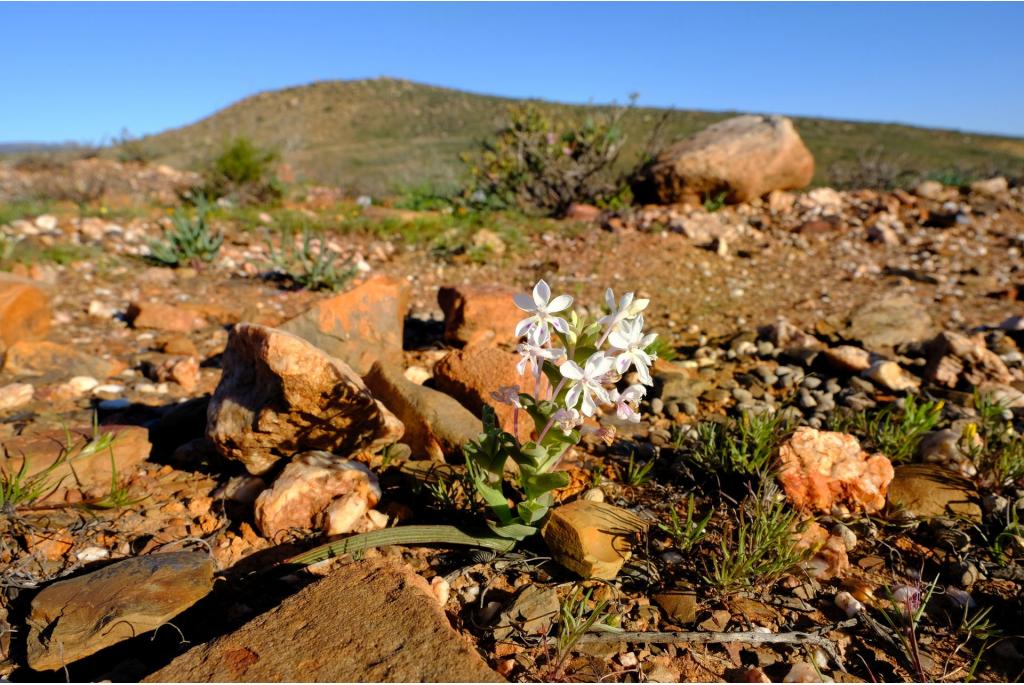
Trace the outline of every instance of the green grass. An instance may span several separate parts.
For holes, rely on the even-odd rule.
[[[269,246],[271,268],[294,285],[303,289],[338,291],[344,288],[358,272],[350,259],[343,261],[338,254],[327,248],[324,243],[325,238],[322,234],[318,242],[314,245],[313,234],[308,227],[304,227],[300,246],[296,249],[293,234],[286,230],[281,239],[282,248],[275,248],[271,242]]]
[[[1012,423],[1003,417],[1007,407],[991,400],[988,396],[981,393],[975,393],[973,403],[978,416],[977,422],[966,429],[961,440],[961,448],[972,460],[978,469],[982,483],[999,490],[1019,484],[1024,478],[1024,436],[1014,432]],[[975,440],[975,435],[980,438],[980,444]]]
[[[723,593],[727,594],[753,587],[768,588],[807,557],[808,551],[797,549],[794,537],[800,514],[788,508],[772,478],[763,479],[758,491],[752,492],[738,507],[736,521],[727,521],[717,553],[711,557],[710,566],[703,580]]]
[[[842,411],[833,413],[829,422],[829,428],[835,431],[853,434],[865,441],[868,447],[879,451],[895,463],[905,463],[914,458],[924,435],[936,428],[942,418],[942,401],[921,400],[913,395],[907,395],[902,410],[894,403],[875,411],[863,412]]]
[[[624,482],[628,485],[634,487],[642,485],[651,479],[650,473],[654,465],[655,460],[653,458],[646,462],[642,463],[635,461],[635,455],[631,453],[626,468]]]
[[[722,423],[714,421],[703,421],[697,424],[695,438],[687,455],[689,460],[702,469],[710,473],[749,476],[765,475],[771,468],[777,447],[790,428],[780,413],[770,414],[753,414],[745,413],[741,419]],[[680,436],[676,442],[677,449],[682,447],[683,440]]]
[[[687,552],[706,537],[707,527],[715,511],[711,509],[703,518],[695,518],[695,498],[691,493],[688,497],[685,519],[681,519],[674,505],[669,510],[669,524],[658,523],[658,528],[670,535],[677,550],[681,552]]]
[[[436,194],[442,196],[462,186],[464,179],[459,154],[475,149],[477,143],[497,131],[508,105],[517,101],[389,79],[328,81],[253,95],[190,125],[138,140],[156,160],[185,168],[201,168],[220,153],[225,142],[242,135],[265,148],[282,150],[282,160],[290,165],[298,178],[337,185],[376,196],[392,195],[396,187],[427,188],[429,193],[412,193],[412,204],[429,201],[423,195]],[[962,175],[1024,174],[1024,140],[908,126],[794,117],[797,129],[816,159],[815,184],[828,184],[856,173],[864,166],[883,167],[909,183],[912,179],[955,169]],[[627,113],[622,125],[628,138],[619,163],[629,169],[643,153],[650,134],[664,114],[662,109],[638,108]],[[662,145],[689,135],[736,113],[676,110],[669,114],[662,128]],[[607,106],[577,106],[538,101],[537,106],[550,115],[580,120],[597,110],[608,110]],[[116,148],[105,153],[116,158]],[[874,151],[866,161],[864,150]]]
[[[0,202],[0,225],[10,224],[16,220],[23,219],[27,220],[43,214],[49,213],[52,208],[52,203],[45,200],[20,200],[11,202]]]

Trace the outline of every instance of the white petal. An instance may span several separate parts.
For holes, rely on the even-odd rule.
[[[516,366],[518,374],[521,376],[525,374],[527,362],[529,361],[528,357],[523,356]]]
[[[584,374],[583,370],[575,361],[569,360],[562,364],[559,368],[562,376],[571,380],[579,380],[583,378]]]
[[[529,332],[530,328],[534,321],[534,317],[529,317],[518,322],[515,329],[515,337],[521,337]]]
[[[641,382],[646,385],[653,385],[653,381],[646,365],[640,364],[636,364],[636,370],[637,374]]]
[[[603,375],[613,368],[614,362],[614,358],[608,357],[599,352],[591,356],[587,363],[588,370],[591,368],[591,364],[593,361],[593,370],[591,374],[589,374],[592,378]]]
[[[535,286],[533,290],[533,298],[537,308],[545,308],[550,298],[550,288],[546,282],[542,278]]]
[[[615,357],[615,371],[621,375],[626,373],[632,361],[628,355],[624,354]]]
[[[582,392],[582,386],[574,383],[570,388],[566,395],[565,400],[567,406],[574,409]]]
[[[599,385],[589,387],[594,397],[602,403],[605,404],[612,404],[612,403],[607,391]]]
[[[612,314],[614,314],[616,307],[616,302],[614,294],[612,288],[607,288],[605,295],[605,300],[607,305],[611,311]]]
[[[559,295],[548,303],[547,311],[553,313],[563,311],[572,305],[573,299],[571,296],[565,295]]]
[[[629,311],[629,316],[636,316],[641,312],[646,309],[649,304],[650,300],[646,298],[642,298],[637,300],[630,306]]]
[[[649,347],[653,344],[658,337],[656,333],[652,333],[643,337],[641,341],[641,347],[645,349]]]
[[[620,302],[619,311],[622,315],[627,315],[630,307],[634,299],[634,292],[627,292],[622,298]]]
[[[619,329],[615,329],[608,335],[608,341],[611,346],[616,349],[624,350],[629,347],[629,342]]]
[[[524,311],[531,312],[536,311],[533,301],[529,295],[523,294],[516,294],[512,297],[516,306]]]
[[[596,411],[597,407],[593,400],[589,394],[584,394],[581,409],[582,414],[586,416],[593,416]]]

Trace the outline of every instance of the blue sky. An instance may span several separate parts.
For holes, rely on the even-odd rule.
[[[1020,41],[1024,4],[814,4],[646,4],[624,3],[483,4],[212,4],[4,4],[0,5],[0,141],[102,141],[126,128],[138,135],[187,124],[254,92],[321,80],[391,76],[478,92],[576,102],[625,100],[630,92],[639,92],[641,104],[700,109],[772,112],[904,123],[1024,136],[1024,54]]]

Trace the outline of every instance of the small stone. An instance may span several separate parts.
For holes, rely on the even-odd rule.
[[[50,378],[66,378],[74,376],[88,376],[96,378],[107,378],[117,373],[124,366],[91,355],[75,347],[47,341],[28,341],[24,340],[15,343],[8,348],[4,361],[3,371],[16,375]]]
[[[29,667],[37,671],[55,670],[97,652],[106,647],[151,631],[166,623],[212,590],[214,565],[207,553],[178,552],[125,559],[88,574],[47,585],[33,600],[28,620],[27,654]]]
[[[931,382],[945,387],[969,391],[988,382],[999,384],[1010,384],[1013,380],[1013,376],[999,356],[986,348],[984,341],[980,336],[972,338],[945,330],[926,344],[928,360],[924,373],[924,378]]]
[[[910,464],[897,467],[888,491],[888,501],[891,507],[901,509],[918,518],[930,518],[946,516],[961,516],[977,523],[981,523],[981,509],[977,492],[970,481],[951,471],[929,464]]]
[[[10,411],[21,407],[29,403],[33,398],[35,390],[33,385],[26,383],[13,383],[0,387],[0,412]]]
[[[502,613],[494,632],[494,638],[499,641],[504,641],[517,632],[527,635],[546,635],[559,615],[560,604],[556,588],[528,584],[516,597],[507,610]]]
[[[594,502],[603,502],[605,499],[605,493],[601,488],[595,487],[587,490],[581,495],[581,499]]]
[[[694,590],[686,588],[679,588],[653,595],[652,598],[665,612],[670,621],[679,625],[688,625],[696,622],[697,603],[697,596]]]
[[[1007,192],[1009,188],[1008,180],[1004,177],[1000,176],[992,178],[973,182],[970,186],[971,192],[981,195],[990,196],[996,196]]]
[[[826,349],[823,353],[823,357],[835,367],[846,372],[857,373],[865,371],[871,366],[870,353],[860,348],[850,345],[842,345],[835,347]]]
[[[199,383],[200,378],[199,363],[198,359],[194,357],[174,357],[166,360],[154,369],[154,380],[161,382],[174,382],[187,392],[195,390]]]
[[[58,218],[50,214],[44,214],[37,217],[34,222],[34,225],[41,230],[46,231],[53,231],[57,229],[58,225]]]
[[[920,380],[905,370],[896,362],[884,360],[878,360],[868,370],[864,372],[864,376],[884,388],[893,392],[900,392],[917,390],[920,386]]]
[[[647,529],[648,524],[631,512],[609,504],[584,500],[577,500],[569,504],[554,508],[540,532],[557,562],[584,578],[614,579],[624,563],[631,555],[630,537]]]
[[[337,535],[349,532],[356,526],[362,516],[380,500],[381,492],[376,478],[363,464],[338,458],[326,452],[314,451],[295,456],[284,469],[271,488],[261,493],[255,500],[255,518],[257,526],[266,538],[277,541],[282,534],[294,529],[305,530],[321,528],[328,535]]]
[[[161,303],[132,302],[127,311],[127,317],[134,328],[141,329],[152,329],[165,331],[185,333],[203,328],[207,325],[206,319],[195,310],[178,306]]]

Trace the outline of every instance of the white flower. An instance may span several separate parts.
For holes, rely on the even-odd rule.
[[[502,404],[510,405],[522,409],[519,398],[519,390],[518,386],[502,386],[496,391],[491,393],[491,397],[496,401]]]
[[[617,390],[613,389],[609,394],[611,402],[615,404],[617,416],[622,420],[636,423],[640,421],[639,407],[639,403],[646,393],[646,388],[638,383],[630,386],[620,394]]]
[[[612,329],[618,326],[620,322],[638,316],[649,305],[649,299],[644,298],[636,299],[633,292],[625,293],[617,306],[613,290],[608,288],[605,295],[606,304],[610,310],[609,314],[599,319],[599,323]]]
[[[525,340],[517,346],[517,351],[523,356],[517,365],[518,374],[524,376],[528,362],[533,368],[535,377],[539,382],[544,361],[549,360],[553,362],[561,357],[566,351],[561,348],[548,348],[544,346],[551,335],[545,327],[534,327],[529,330]]]
[[[568,309],[573,303],[571,296],[561,295],[551,299],[551,292],[549,286],[544,280],[540,280],[534,287],[532,295],[518,294],[513,297],[516,306],[532,315],[518,322],[515,331],[515,336],[521,336],[536,328],[541,328],[548,334],[547,325],[551,326],[556,330],[564,334],[569,333],[569,325],[564,318],[553,316],[553,314]]]
[[[617,354],[615,361],[615,368],[618,373],[622,374],[626,372],[632,364],[635,368],[642,383],[651,386],[653,382],[648,369],[654,361],[653,357],[644,350],[654,342],[658,335],[652,333],[644,336],[643,329],[644,320],[642,315],[631,320],[627,320],[620,323],[618,328],[612,331],[608,338],[611,347]]]
[[[564,434],[568,435],[578,426],[582,424],[583,418],[579,411],[573,408],[561,408],[552,415],[552,419],[554,422]]]
[[[575,361],[568,360],[559,367],[562,376],[570,382],[568,391],[565,398],[567,407],[575,408],[582,398],[580,410],[584,416],[593,416],[597,409],[595,399],[603,403],[609,403],[608,393],[601,384],[604,376],[612,367],[614,360],[600,352],[595,352],[586,362],[582,369]]]

